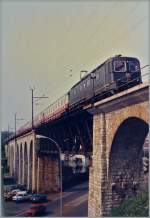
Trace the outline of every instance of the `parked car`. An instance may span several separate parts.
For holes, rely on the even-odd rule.
[[[22,191],[19,189],[13,189],[12,191],[11,189],[11,193],[14,197],[18,192]]]
[[[30,200],[30,195],[28,195],[26,191],[21,191],[23,192],[18,192],[14,197],[13,195],[12,200],[16,202],[22,202]]]
[[[47,195],[43,194],[33,194],[30,199],[32,203],[33,201],[33,203],[46,202],[47,200]]]
[[[6,192],[8,193],[4,193],[4,200],[7,201],[11,201],[13,196],[11,193],[12,192]]]
[[[26,211],[25,216],[29,216],[29,217],[42,215],[46,213],[46,206],[42,205],[33,205]]]

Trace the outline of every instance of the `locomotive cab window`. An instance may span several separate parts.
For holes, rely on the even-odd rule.
[[[139,65],[137,61],[130,61],[128,62],[129,66],[129,71],[131,72],[135,72],[139,71]]]
[[[114,61],[114,71],[117,72],[126,72],[126,62],[124,61]]]

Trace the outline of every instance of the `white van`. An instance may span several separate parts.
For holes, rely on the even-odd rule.
[[[27,191],[20,191],[22,192],[18,192],[15,196],[13,196],[12,200],[15,201],[25,201],[30,199],[30,197],[27,193]]]

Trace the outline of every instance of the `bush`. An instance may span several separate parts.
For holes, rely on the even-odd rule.
[[[129,217],[127,216],[134,217],[132,216],[145,217],[149,217],[149,205],[148,192],[144,192],[134,197],[129,199],[123,202],[119,207],[115,208],[112,209],[110,216],[116,216],[114,217],[120,216]]]

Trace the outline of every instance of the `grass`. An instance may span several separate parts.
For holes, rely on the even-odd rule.
[[[117,208],[113,208],[111,211],[110,217],[111,216],[116,217],[120,216],[129,217],[149,217],[149,203],[148,192],[144,192],[134,197],[133,197],[125,201],[119,206]]]

